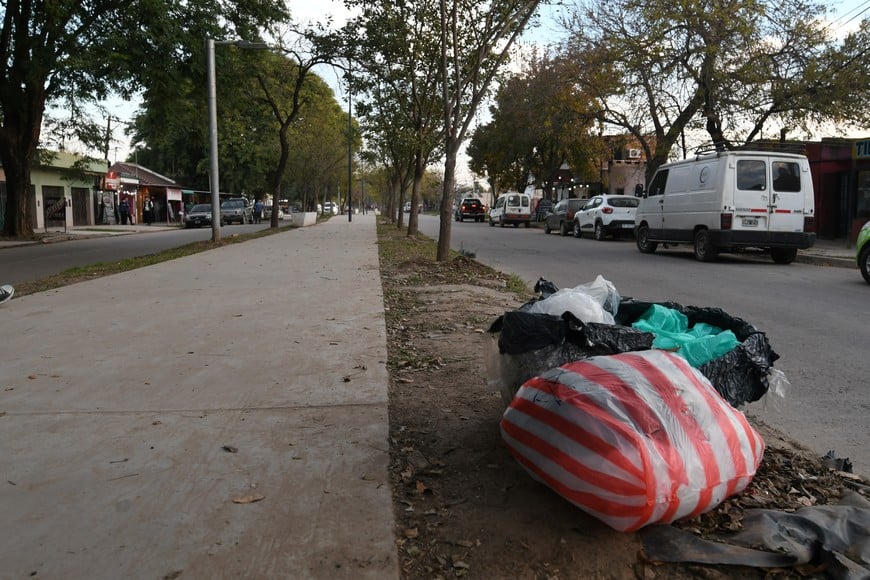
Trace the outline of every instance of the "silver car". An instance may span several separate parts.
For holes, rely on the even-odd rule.
[[[253,223],[253,207],[247,199],[241,198],[227,199],[221,203],[220,210],[222,220],[228,224],[235,223],[244,224]]]

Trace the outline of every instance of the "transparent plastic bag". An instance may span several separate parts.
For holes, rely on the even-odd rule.
[[[620,297],[613,284],[599,275],[594,281],[571,288],[564,288],[528,305],[526,311],[532,313],[560,316],[565,312],[570,312],[577,318],[586,324],[590,322],[612,324],[620,302]]]

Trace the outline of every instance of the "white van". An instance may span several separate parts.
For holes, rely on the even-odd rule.
[[[788,264],[794,260],[798,249],[810,248],[815,242],[814,196],[809,163],[804,155],[770,150],[733,150],[700,155],[695,158],[662,165],[655,174],[636,211],[634,230],[638,249],[643,253],[653,253],[660,243],[674,244],[693,243],[695,259],[702,261],[713,261],[720,252],[758,249],[769,253],[775,263]]]
[[[490,211],[489,218],[489,225],[494,227],[497,222],[502,228],[507,224],[513,224],[515,228],[522,223],[525,227],[530,227],[531,217],[531,196],[525,193],[509,192],[500,196]]]

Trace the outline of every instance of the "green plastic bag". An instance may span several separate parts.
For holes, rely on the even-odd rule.
[[[689,329],[687,317],[680,312],[654,303],[631,326],[637,329],[654,334],[653,348],[672,351],[686,359],[692,366],[697,368],[709,361],[725,354],[740,344],[734,333],[705,323],[698,323]]]

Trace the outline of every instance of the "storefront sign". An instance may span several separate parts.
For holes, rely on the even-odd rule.
[[[853,155],[855,159],[866,159],[870,158],[870,140],[864,140],[860,141],[856,141],[854,145]]]
[[[46,219],[49,220],[64,221],[66,217],[65,209],[66,203],[66,197],[62,197],[57,199],[46,198]]]
[[[106,173],[105,180],[105,189],[108,190],[114,191],[118,189],[121,182],[120,177],[117,172],[110,171]]]

